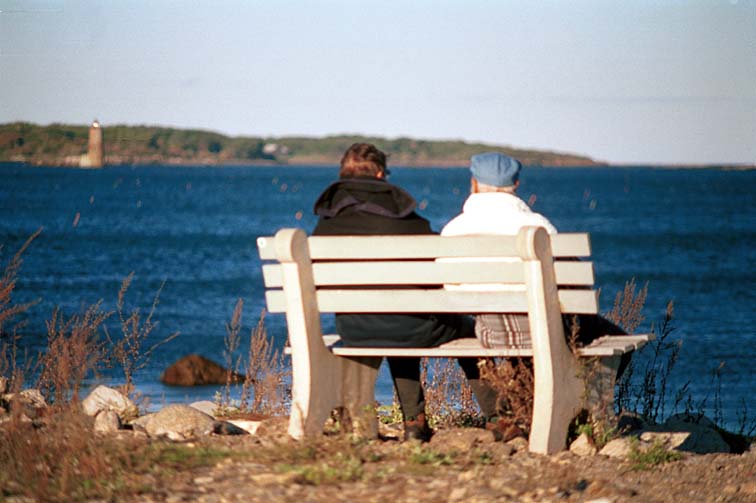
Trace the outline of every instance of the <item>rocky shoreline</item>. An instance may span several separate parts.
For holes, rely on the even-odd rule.
[[[140,415],[134,403],[116,390],[99,385],[79,404],[90,420],[91,434],[101,441],[114,441],[136,450],[147,445],[174,445],[189,452],[217,454],[199,456],[203,462],[157,475],[148,473],[139,475],[146,491],[118,496],[117,501],[262,501],[269,502],[288,501],[439,501],[576,501],[609,502],[632,501],[756,501],[756,445],[733,442],[705,417],[675,415],[661,425],[646,424],[640,417],[623,415],[619,423],[628,432],[597,449],[587,435],[580,435],[565,452],[550,456],[530,454],[524,437],[506,443],[494,442],[491,432],[476,428],[454,428],[437,431],[429,443],[400,442],[401,424],[381,425],[381,439],[369,440],[333,433],[311,441],[298,442],[287,437],[285,417],[261,418],[242,414],[217,416],[217,405],[210,401],[168,406],[153,414]],[[0,429],[14,420],[33,423],[38,431],[45,431],[47,405],[38,390],[26,390],[18,394],[0,394]],[[0,484],[0,501],[17,503],[31,501],[21,488]],[[13,420],[10,410],[19,411]]]

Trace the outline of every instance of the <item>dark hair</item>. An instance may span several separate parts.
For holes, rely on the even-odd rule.
[[[362,176],[378,177],[378,175],[386,172],[386,155],[372,144],[364,143],[353,143],[346,151],[341,159],[339,176],[342,178],[348,178]]]

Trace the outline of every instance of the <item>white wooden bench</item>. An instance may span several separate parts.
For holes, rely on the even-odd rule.
[[[446,357],[532,357],[535,375],[534,406],[529,445],[531,452],[552,453],[564,449],[569,423],[590,402],[612,408],[614,377],[620,356],[647,343],[649,335],[603,337],[576,351],[579,357],[595,357],[600,369],[588,380],[566,342],[561,313],[598,314],[592,262],[556,259],[591,255],[588,234],[558,234],[550,237],[543,228],[526,227],[516,236],[308,236],[300,229],[282,229],[273,237],[257,238],[261,259],[277,261],[262,265],[269,313],[286,313],[292,366],[292,398],[289,434],[295,438],[321,434],[326,419],[335,407],[344,407],[360,429],[369,436],[378,433],[374,406],[374,389],[377,372],[369,359],[388,356]],[[344,347],[332,344],[338,336],[324,336],[321,329],[320,313],[528,313],[533,348],[486,349],[474,338],[457,340],[435,348],[366,348]],[[447,290],[442,285],[457,283],[471,284],[504,283],[521,286],[519,291]],[[489,262],[494,257],[510,257],[509,261]],[[436,260],[453,257],[453,261]]]

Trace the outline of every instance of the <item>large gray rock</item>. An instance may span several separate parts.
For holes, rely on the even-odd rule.
[[[93,430],[98,433],[113,433],[121,429],[121,421],[117,413],[112,410],[101,410],[95,417]]]
[[[192,402],[189,406],[193,408],[211,416],[215,416],[217,411],[219,407],[215,402],[207,400]]]
[[[582,433],[575,441],[573,441],[569,448],[569,451],[578,456],[584,457],[585,456],[592,456],[597,453],[597,449],[593,442],[590,438],[586,433]]]
[[[133,420],[128,423],[134,431],[142,432],[146,434],[146,426],[148,422],[150,422],[155,415],[155,413],[150,413],[152,414],[147,414],[139,417]]]
[[[528,452],[529,448],[529,439],[519,436],[507,442],[507,444],[513,447],[517,453],[521,453]]]
[[[126,396],[122,393],[112,388],[102,385],[95,388],[82,402],[82,407],[85,413],[90,416],[96,416],[99,412],[107,410],[116,412],[122,420],[127,421],[138,416],[138,410],[135,404]]]
[[[437,431],[432,437],[429,445],[434,448],[447,452],[455,451],[460,452],[467,452],[477,446],[488,443],[492,443],[494,439],[492,432],[478,428],[451,428]]]
[[[670,431],[689,431],[690,425],[696,425],[712,429],[716,429],[716,424],[709,418],[703,415],[684,413],[679,413],[671,416],[663,423],[663,429]]]
[[[47,404],[44,397],[41,392],[37,389],[27,389],[20,392],[19,395],[24,401],[34,407],[41,409],[47,407]]]
[[[0,402],[9,410],[16,410],[21,407],[22,413],[32,419],[39,417],[47,406],[45,399],[38,389],[27,389],[17,393],[5,394],[0,397]]]
[[[643,432],[640,437],[641,441],[651,444],[656,443],[660,443],[664,445],[666,449],[700,454],[717,453],[730,453],[730,447],[716,430],[703,426],[688,423],[686,431],[667,431],[662,427],[661,431],[658,429]]]
[[[731,453],[731,448],[718,431],[715,423],[704,415],[681,413],[671,416],[662,425],[649,427],[640,437],[642,441],[651,443],[655,442],[664,444],[667,449],[701,454],[714,453]]]
[[[215,422],[213,417],[186,405],[170,405],[155,413],[142,423],[145,430],[151,437],[165,436],[172,440],[186,440],[213,433]]]
[[[621,437],[609,441],[599,452],[599,454],[613,458],[625,459],[628,458],[632,449],[631,442],[633,437]]]

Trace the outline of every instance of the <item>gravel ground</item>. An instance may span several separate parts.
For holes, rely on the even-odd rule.
[[[151,491],[134,497],[132,501],[265,502],[331,503],[335,501],[352,502],[558,502],[670,502],[756,502],[756,448],[743,454],[683,454],[682,459],[639,470],[629,462],[601,456],[579,457],[568,452],[547,456],[528,453],[523,439],[506,444],[493,442],[486,431],[470,429],[449,430],[435,436],[430,444],[403,443],[393,440],[354,442],[343,436],[326,437],[310,443],[299,443],[288,439],[280,425],[261,436],[211,436],[187,445],[228,450],[231,454],[213,465],[182,471],[169,478],[145,481]]]

